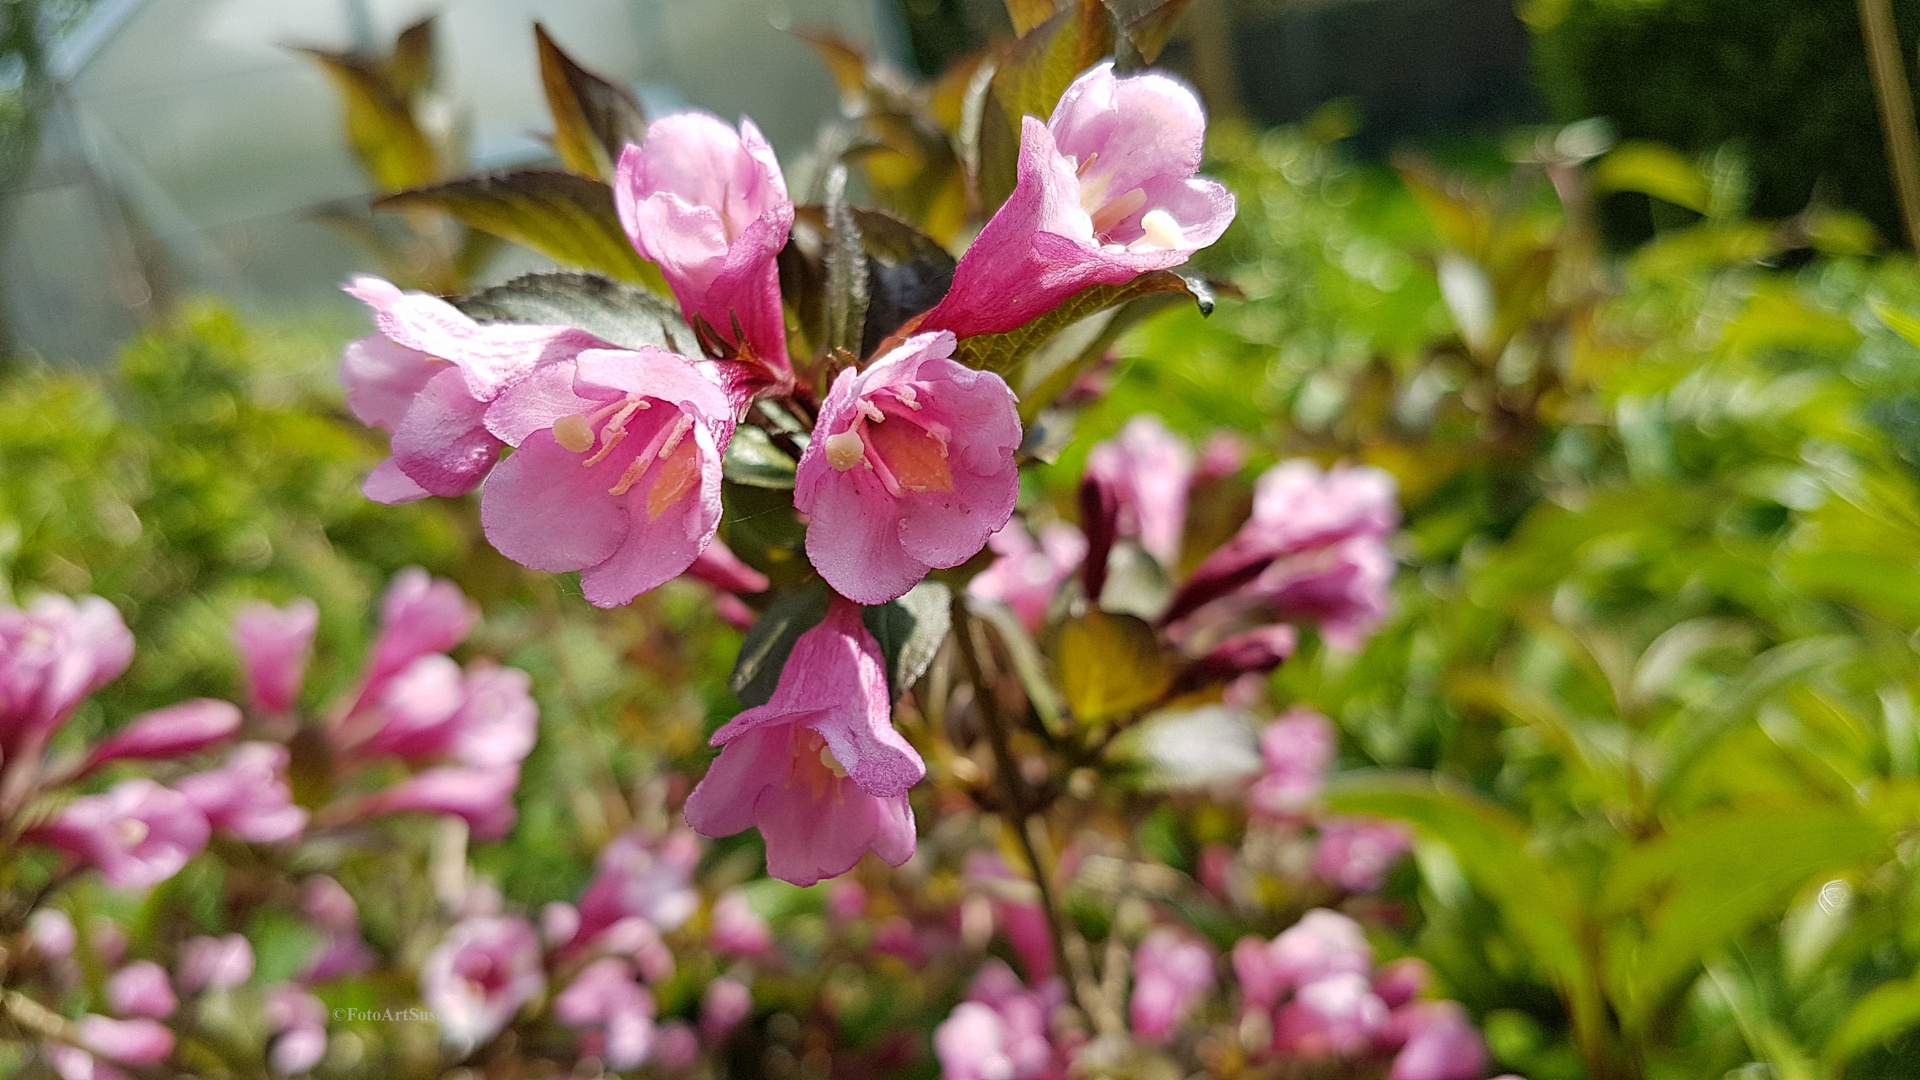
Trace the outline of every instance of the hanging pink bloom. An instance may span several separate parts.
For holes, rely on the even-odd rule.
[[[1275,818],[1295,817],[1319,799],[1326,773],[1337,755],[1338,739],[1330,720],[1309,708],[1297,707],[1269,725],[1260,738],[1266,773],[1254,783],[1249,802],[1256,812]]]
[[[988,546],[1000,556],[969,583],[968,590],[974,596],[1003,603],[1012,608],[1030,630],[1038,630],[1057,591],[1086,558],[1087,541],[1078,528],[1066,523],[1050,523],[1040,530],[1037,544],[1023,523],[1011,521],[988,539]]]
[[[1010,519],[1019,490],[1014,454],[1023,439],[1015,396],[998,375],[966,368],[951,359],[956,339],[949,333],[915,335],[861,371],[845,370],[836,379],[819,412],[813,436],[798,465],[794,506],[811,517],[805,545],[811,562],[838,593],[860,604],[880,604],[904,594],[932,568],[956,567],[974,556]]]
[[[1162,1042],[1169,1038],[1185,1020],[1196,1001],[1215,985],[1214,959],[1204,944],[1176,930],[1162,926],[1148,933],[1134,953],[1134,987],[1130,1002],[1131,1026],[1135,1037],[1149,1042]]]
[[[1314,859],[1314,872],[1328,883],[1351,892],[1375,892],[1382,887],[1389,872],[1411,848],[1411,838],[1404,827],[1394,823],[1362,818],[1329,818],[1318,822],[1319,837]]]
[[[1059,1080],[1067,1075],[1065,1056],[1050,1038],[1053,1014],[1064,1001],[1064,990],[1057,978],[1046,982],[1037,989],[1028,990],[1005,964],[991,959],[977,975],[968,999],[935,1029],[933,1042],[944,1080]]]
[[[1095,445],[1088,453],[1086,470],[1111,485],[1119,502],[1118,534],[1139,539],[1140,545],[1164,567],[1173,568],[1178,562],[1186,516],[1188,493],[1194,474],[1194,456],[1186,442],[1169,431],[1158,416],[1146,412],[1132,417],[1115,438]]]
[[[86,596],[77,600],[47,594],[36,599],[26,610],[0,605],[0,779],[0,799],[36,772],[47,741],[87,696],[122,673],[132,658],[134,642],[116,608],[100,597]]]
[[[1388,1075],[1388,1080],[1475,1080],[1484,1074],[1488,1064],[1486,1046],[1461,1005],[1452,1001],[1415,1001],[1394,1012],[1390,1025],[1404,1041]]]
[[[118,1016],[132,1018],[165,1019],[177,1008],[178,1002],[165,970],[152,961],[137,961],[121,969],[108,978],[105,987],[105,995],[110,1009]]]
[[[102,794],[81,797],[66,806],[54,819],[29,831],[26,838],[57,848],[100,870],[108,882],[116,888],[145,888],[171,877],[207,844],[210,829],[206,817],[184,796],[144,777],[126,780]]]
[[[770,580],[763,574],[741,561],[717,536],[688,567],[687,574],[727,593],[750,594],[762,592],[770,587]]]
[[[386,681],[425,655],[448,652],[466,638],[479,618],[479,611],[452,581],[434,578],[418,567],[408,567],[396,575],[382,599],[380,629],[364,676],[366,683],[363,698],[376,692]]]
[[[708,114],[682,113],[653,121],[641,145],[628,145],[618,162],[613,187],[616,208],[628,236],[640,254],[658,264],[690,324],[701,319],[729,343],[746,348],[778,376],[790,374],[776,258],[785,245],[794,220],[794,208],[772,149],[750,120],[742,119],[738,132]]]
[[[720,460],[732,433],[734,411],[719,386],[683,358],[655,347],[635,352],[596,350],[510,389],[488,412],[488,424],[519,449],[495,470],[482,497],[482,521],[487,537],[502,554],[532,569],[556,572],[580,570],[587,600],[601,607],[619,606],[685,571],[714,538],[720,519]]]
[[[511,830],[516,814],[512,796],[521,776],[518,763],[495,766],[444,766],[424,770],[370,799],[361,807],[364,814],[411,812],[442,813],[464,819],[478,839],[499,840]]]
[[[582,1052],[602,1059],[609,1069],[622,1072],[637,1068],[646,1061],[654,1043],[656,1005],[651,991],[635,982],[633,969],[624,959],[604,958],[587,965],[554,1000],[554,1015],[561,1023],[576,1029],[587,1029],[582,1041]]]
[[[275,843],[297,838],[307,824],[309,812],[293,803],[291,790],[284,776],[290,753],[283,744],[250,741],[237,746],[219,769],[183,777],[174,786],[215,828],[255,843]]]
[[[356,719],[352,728],[373,727],[355,750],[367,754],[390,754],[413,763],[441,760],[476,766],[512,765],[524,760],[536,741],[538,709],[529,693],[530,678],[523,672],[479,661],[463,673],[456,663],[440,653],[419,658],[384,685],[372,711]]]
[[[752,993],[745,983],[733,978],[721,977],[709,983],[703,995],[699,1018],[701,1035],[711,1044],[719,1043],[752,1014]]]
[[[309,1072],[324,1058],[327,1047],[326,1021],[327,1011],[324,1002],[294,985],[282,983],[268,989],[265,1012],[269,1030],[273,1036],[268,1052],[268,1064],[276,1075],[289,1076]]]
[[[905,792],[925,775],[924,763],[892,726],[886,673],[878,645],[862,623],[858,607],[835,597],[822,623],[802,634],[796,642],[769,703],[743,711],[714,734],[711,743],[724,748],[685,803],[686,820],[698,833],[719,838],[757,825],[766,841],[769,874],[802,886],[846,872],[870,849],[896,867],[913,853],[915,838],[913,816]]]
[[[90,1053],[127,1065],[139,1067],[156,1064],[166,1058],[173,1050],[175,1038],[171,1031],[155,1020],[143,1018],[120,1020],[90,1013],[80,1018],[77,1024],[80,1045]]]
[[[701,856],[698,838],[681,828],[661,838],[639,828],[615,837],[599,853],[595,876],[581,896],[574,929],[566,939],[587,945],[609,927],[626,918],[637,917],[666,932],[680,927],[699,907],[699,896],[692,886],[692,877]]]
[[[454,926],[424,962],[420,973],[421,997],[440,1025],[443,1041],[457,1053],[467,1054],[497,1035],[524,1005],[545,991],[546,983],[538,938],[530,922],[512,917],[467,918]]]
[[[310,648],[318,625],[318,606],[308,598],[298,598],[282,609],[261,601],[248,604],[235,616],[231,637],[241,659],[249,696],[258,709],[274,714],[290,709],[299,695]]]
[[[1366,1050],[1388,1023],[1388,1008],[1374,993],[1365,975],[1351,972],[1331,975],[1303,985],[1275,1016],[1275,1046],[1278,1050],[1312,1060],[1354,1056]]]
[[[189,939],[181,944],[178,968],[178,979],[181,990],[189,994],[228,990],[244,985],[253,975],[255,957],[251,945],[243,935],[232,933],[221,937],[201,936]]]
[[[752,907],[745,893],[737,888],[720,896],[714,904],[707,944],[713,951],[723,956],[748,957],[765,954],[774,948],[773,932],[766,922]]]
[[[85,761],[84,770],[89,771],[110,761],[126,759],[165,760],[190,754],[229,738],[238,732],[242,719],[239,709],[229,703],[212,699],[198,699],[142,714],[93,750]]]
[[[1108,62],[1081,74],[1060,99],[1048,123],[1024,117],[1015,190],[963,255],[947,297],[925,318],[922,328],[951,330],[962,336],[1003,332],[1028,323],[1082,289],[1097,284],[1123,284],[1145,272],[1177,266],[1220,237],[1234,216],[1234,198],[1221,184],[1194,176],[1202,159],[1205,120],[1198,97],[1180,82],[1158,72],[1117,78]]]

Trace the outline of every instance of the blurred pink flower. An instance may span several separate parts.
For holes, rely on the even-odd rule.
[[[530,753],[537,737],[538,709],[529,692],[530,678],[523,672],[481,660],[463,672],[455,662],[441,654],[420,657],[386,683],[369,713],[355,719],[356,729],[372,728],[355,750],[367,754],[390,754],[413,763],[441,760],[472,766],[516,765]]]
[[[152,961],[136,961],[115,972],[105,983],[105,997],[112,1012],[122,1017],[163,1019],[172,1014],[179,1005],[165,970]]]
[[[836,596],[822,622],[798,637],[769,702],[742,712],[713,734],[711,743],[723,748],[685,804],[686,821],[699,833],[717,838],[758,826],[766,843],[768,873],[803,886],[846,872],[870,849],[891,865],[900,866],[914,851],[914,818],[905,793],[926,773],[918,753],[893,729],[886,672],[878,644],[864,626],[858,606]]]
[[[1185,441],[1172,433],[1158,416],[1143,412],[1134,416],[1114,438],[1095,445],[1086,458],[1086,471],[1112,487],[1119,505],[1118,535],[1138,539],[1142,547],[1169,571],[1178,563],[1186,517],[1188,494],[1194,475],[1194,455]]]
[[[595,875],[579,901],[575,929],[568,939],[585,945],[623,918],[638,917],[666,932],[680,927],[699,907],[699,896],[692,886],[692,877],[700,858],[700,843],[694,835],[679,828],[662,837],[640,828],[618,835],[600,851]]]
[[[488,540],[501,554],[532,569],[554,572],[582,571],[581,586],[588,600],[601,607],[616,607],[686,571],[714,538],[720,519],[721,458],[734,429],[734,409],[720,387],[685,358],[648,346],[636,352],[605,350],[587,351],[571,364],[557,365],[507,391],[487,412],[487,424],[518,449],[495,469],[482,494],[481,519]]]
[[[922,323],[925,329],[948,329],[964,336],[1003,332],[1032,321],[1078,291],[1095,284],[1122,284],[1145,272],[1176,266],[1223,234],[1234,215],[1234,197],[1220,184],[1194,176],[1202,159],[1205,119],[1198,98],[1186,86],[1161,73],[1116,77],[1109,62],[1082,73],[1061,97],[1048,123],[1024,118],[1015,189],[961,258],[950,292]]]
[[[211,827],[255,843],[275,843],[295,838],[306,828],[309,812],[294,804],[284,773],[289,761],[289,749],[278,743],[248,742],[235,747],[221,768],[184,777],[175,782],[176,789],[205,816]]]
[[[206,817],[183,795],[144,777],[121,782],[104,793],[74,799],[53,819],[29,831],[25,838],[65,851],[87,865],[98,868],[111,886],[118,888],[145,888],[171,877],[207,845],[210,830]]]
[[[1432,981],[1432,970],[1426,962],[1416,957],[1404,957],[1381,965],[1374,973],[1372,979],[1373,990],[1390,1009],[1396,1009],[1419,997]]]
[[[53,908],[41,908],[30,914],[27,923],[28,939],[36,951],[44,958],[51,961],[63,960],[71,955],[77,943],[77,931],[71,919],[64,910]]]
[[[36,775],[46,742],[88,695],[124,672],[133,655],[134,641],[116,609],[100,597],[84,596],[77,600],[55,595],[37,597],[25,610],[0,605],[0,805]]]
[[[1277,818],[1297,816],[1319,799],[1326,774],[1337,754],[1338,738],[1331,722],[1324,716],[1307,707],[1296,707],[1267,727],[1261,735],[1261,745],[1266,771],[1254,784],[1250,794],[1250,806],[1258,813]]]
[[[1359,924],[1347,916],[1325,909],[1313,909],[1269,943],[1253,937],[1242,938],[1236,945],[1231,959],[1248,1005],[1259,1010],[1273,1009],[1289,991],[1337,974],[1367,974],[1372,964],[1372,950]]]
[[[1367,1049],[1388,1022],[1388,1008],[1373,992],[1365,975],[1350,972],[1331,975],[1303,984],[1275,1016],[1275,1048],[1281,1051],[1310,1059],[1353,1056]]]
[[[1388,1075],[1388,1080],[1476,1080],[1484,1074],[1488,1064],[1488,1057],[1484,1042],[1459,1003],[1451,1001],[1415,1001],[1394,1011],[1390,1027],[1395,1028],[1396,1042],[1405,1039]]]
[[[525,1004],[545,992],[546,982],[538,938],[530,922],[516,917],[476,917],[459,921],[427,957],[420,971],[421,997],[438,1021],[444,1042],[457,1053],[465,1055],[496,1036]]]
[[[202,936],[189,939],[180,946],[177,978],[182,991],[189,994],[231,989],[245,984],[252,976],[255,960],[249,940],[236,932],[222,937]]]
[[[715,952],[723,956],[746,957],[762,955],[773,949],[774,941],[771,929],[766,922],[752,907],[745,893],[737,888],[725,893],[714,902],[707,944]]]
[[[587,965],[554,1000],[554,1015],[561,1023],[576,1029],[589,1029],[582,1041],[583,1052],[600,1057],[609,1069],[622,1072],[639,1067],[647,1059],[655,1039],[655,1002],[651,991],[634,981],[632,968],[624,959],[604,958]]]
[[[728,343],[745,346],[778,376],[790,373],[776,257],[787,242],[795,212],[774,152],[751,121],[743,119],[737,132],[712,116],[688,112],[662,118],[651,123],[642,144],[628,146],[620,156],[613,184],[615,205],[628,236],[641,255],[656,262],[690,323],[701,318]],[[745,340],[734,334],[736,321]]]
[[[951,333],[915,335],[862,370],[847,369],[838,376],[819,411],[813,435],[798,465],[794,507],[810,517],[805,546],[810,560],[836,592],[861,604],[880,604],[904,594],[932,568],[956,567],[974,556],[1010,520],[1020,486],[1014,456],[1023,438],[1015,396],[998,374],[965,368],[951,359],[956,341]]]
[[[837,922],[851,922],[863,918],[868,910],[869,898],[867,890],[859,882],[849,879],[839,879],[828,887],[825,907],[830,917]]]
[[[1013,871],[996,852],[974,850],[967,858],[964,871],[969,882],[984,886],[994,921],[1007,939],[1029,980],[1041,984],[1056,974],[1052,930],[1031,881]]]
[[[48,1063],[62,1080],[129,1080],[128,1075],[106,1063],[99,1061],[91,1054],[77,1047],[59,1043],[48,1042],[42,1045],[42,1052]]]
[[[688,567],[687,574],[725,592],[739,594],[753,594],[765,591],[771,584],[768,577],[744,563],[716,536]]]
[[[327,1049],[326,1006],[321,1000],[293,985],[282,983],[268,989],[265,1011],[268,1027],[273,1036],[268,1052],[268,1065],[276,1075],[286,1076],[306,1073],[320,1063]]]
[[[1411,838],[1407,830],[1398,824],[1363,818],[1326,818],[1317,823],[1319,835],[1313,863],[1315,873],[1328,883],[1350,892],[1374,892],[1381,888],[1389,872],[1411,848]]]
[[[162,760],[187,755],[229,738],[238,732],[242,721],[241,710],[229,703],[212,699],[197,699],[141,714],[93,750],[83,768],[90,770],[110,761],[126,759]]]
[[[1291,656],[1297,645],[1297,633],[1293,627],[1281,623],[1257,627],[1229,637],[1183,669],[1177,679],[1172,694],[1179,694],[1223,683],[1231,683],[1245,676],[1261,679]]]
[[[753,1003],[750,988],[738,979],[723,977],[710,981],[703,995],[699,1018],[701,1036],[711,1045],[722,1041],[752,1013]]]
[[[1130,1003],[1131,1026],[1135,1037],[1150,1042],[1162,1042],[1169,1038],[1185,1020],[1196,1001],[1215,985],[1214,959],[1205,945],[1183,932],[1162,926],[1148,933],[1133,953],[1134,985]]]
[[[674,1072],[689,1069],[698,1061],[699,1040],[691,1025],[679,1020],[673,1020],[656,1026],[654,1046],[651,1058],[655,1066],[665,1071]]]
[[[969,582],[968,591],[974,596],[1003,603],[1011,607],[1029,629],[1037,632],[1060,586],[1079,568],[1087,553],[1087,541],[1078,528],[1066,523],[1051,523],[1041,528],[1037,545],[1023,522],[1012,520],[988,539],[988,545],[999,557]]]
[[[264,602],[249,603],[238,612],[232,625],[232,641],[241,658],[249,697],[258,708],[269,713],[285,712],[296,702],[301,688],[308,656],[318,625],[318,606],[308,598],[298,598],[282,609]]]
[[[519,764],[490,766],[443,766],[424,770],[367,800],[360,809],[366,814],[417,812],[448,814],[464,819],[478,839],[500,840],[512,829],[516,814],[512,796],[521,776]]]
[[[935,1029],[933,1042],[944,1080],[1058,1080],[1066,1075],[1066,1062],[1051,1040],[1052,1016],[1064,1001],[1064,990],[1057,979],[1045,981],[1038,989],[1028,990],[1000,960],[989,960],[976,977],[968,999]]]
[[[1331,546],[1274,561],[1243,593],[1248,599],[1271,605],[1273,616],[1289,622],[1317,622],[1323,640],[1346,652],[1357,652],[1386,616],[1389,605],[1389,589],[1398,566],[1380,536],[1355,536]]]
[[[452,581],[432,577],[419,567],[409,567],[397,573],[382,599],[380,630],[365,671],[362,701],[377,693],[387,681],[425,655],[448,652],[466,638],[479,618],[479,611]]]
[[[95,1014],[81,1016],[77,1024],[80,1045],[88,1052],[124,1064],[137,1067],[156,1064],[166,1058],[173,1050],[176,1038],[167,1027],[150,1018],[118,1020]]]
[[[363,973],[372,969],[376,960],[362,938],[356,901],[334,878],[317,874],[306,879],[303,885],[302,910],[310,922],[321,931],[322,944],[299,977],[302,982],[311,984]]]

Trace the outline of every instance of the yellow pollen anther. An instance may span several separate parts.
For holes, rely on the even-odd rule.
[[[846,471],[865,461],[865,444],[858,433],[848,430],[826,437],[824,445],[829,464],[838,471]]]
[[[125,818],[116,823],[115,828],[123,842],[129,846],[137,845],[146,839],[151,831],[145,822],[131,818]]]
[[[553,424],[552,431],[556,442],[567,451],[577,453],[584,452],[592,446],[594,439],[592,428],[586,416],[578,414],[572,414],[558,418]]]
[[[848,775],[847,771],[832,754],[830,748],[823,741],[819,751],[819,759],[822,765],[838,778],[845,779]]]

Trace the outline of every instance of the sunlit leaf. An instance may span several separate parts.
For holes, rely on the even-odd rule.
[[[308,49],[303,51],[319,63],[342,97],[347,138],[356,157],[377,189],[384,192],[414,188],[431,182],[441,174],[435,149],[414,120],[409,101],[392,85],[378,63],[362,57]]]
[[[1710,212],[1712,201],[1711,181],[1699,167],[1671,147],[1644,141],[1625,141],[1603,156],[1591,169],[1590,179],[1597,193],[1636,192],[1652,196],[1704,215]]]
[[[1124,35],[1145,64],[1151,64],[1157,59],[1173,30],[1179,17],[1192,0],[1103,0]]]
[[[1100,0],[1068,0],[1060,10],[1019,39],[1000,63],[992,79],[982,123],[979,169],[982,203],[989,212],[997,207],[1013,189],[1022,118],[1028,114],[1046,121],[1063,93],[1077,76],[1113,50],[1112,23]]]
[[[1049,312],[1016,329],[997,334],[978,335],[960,339],[954,358],[969,366],[1002,373],[1017,382],[1014,372],[1033,352],[1068,325],[1111,306],[1140,297],[1158,293],[1186,294],[1192,298],[1203,314],[1210,314],[1214,305],[1213,290],[1207,282],[1165,270],[1146,273],[1123,285],[1095,285],[1074,294]]]
[[[743,424],[737,428],[727,450],[723,463],[725,479],[734,483],[779,490],[791,490],[795,484],[796,461],[776,446],[765,432],[758,427]]]
[[[901,597],[882,605],[864,607],[862,614],[863,622],[879,644],[886,663],[892,700],[896,701],[917,682],[931,664],[952,625],[952,591],[943,583],[923,581]]]
[[[593,274],[574,272],[527,274],[508,282],[456,300],[456,306],[478,320],[574,326],[620,348],[635,349],[651,345],[687,356],[699,356],[695,335],[686,325],[678,308],[648,291]]]
[[[1157,701],[1171,682],[1171,672],[1156,634],[1147,622],[1135,616],[1112,614],[1095,610],[1065,623],[1059,631],[1058,660],[1065,699],[1075,718],[1083,724],[1092,724],[1133,713]]]
[[[1881,1043],[1920,1025],[1920,974],[1912,978],[1885,983],[1871,991],[1855,1005],[1825,1045],[1821,1056],[1831,1065],[1838,1066]]]
[[[581,67],[557,46],[541,25],[535,27],[542,85],[555,127],[553,140],[556,155],[570,172],[609,181],[624,145],[643,141],[646,127],[645,113],[631,90]]]

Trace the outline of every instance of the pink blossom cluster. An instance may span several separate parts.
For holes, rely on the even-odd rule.
[[[1249,809],[1256,819],[1287,830],[1309,823],[1315,831],[1312,871],[1328,886],[1346,893],[1368,893],[1380,890],[1390,872],[1410,850],[1412,837],[1403,825],[1373,819],[1327,815],[1319,804],[1325,778],[1337,756],[1338,737],[1330,720],[1309,708],[1297,707],[1267,726],[1260,737],[1265,770],[1248,792]]]
[[[1010,968],[998,961],[990,961],[977,973],[967,998],[936,1028],[932,1042],[945,1080],[1064,1080],[1071,1064],[1074,1038],[1055,1031],[1055,1016],[1065,1001],[1064,989],[1058,978],[1047,979],[1035,988],[1028,988]]]

